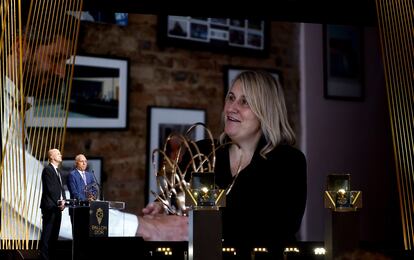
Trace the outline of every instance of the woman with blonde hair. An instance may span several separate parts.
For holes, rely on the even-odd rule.
[[[235,246],[239,256],[244,254],[249,255],[254,247],[265,247],[273,254],[280,255],[283,247],[294,241],[296,234],[300,227],[305,208],[307,188],[306,181],[306,159],[302,152],[293,147],[295,140],[294,132],[289,124],[283,91],[278,80],[266,71],[243,71],[235,78],[226,96],[222,117],[224,129],[217,144],[229,144],[221,146],[216,152],[215,181],[220,188],[227,189],[226,206],[223,210],[223,246]],[[211,140],[203,140],[196,143],[203,154],[211,154]],[[151,203],[143,210],[144,214],[156,215],[161,211],[159,204]],[[174,220],[176,226],[184,226],[186,216],[181,220]],[[142,227],[146,231],[144,235],[148,239],[154,238],[148,230]],[[184,232],[175,234],[187,234]]]

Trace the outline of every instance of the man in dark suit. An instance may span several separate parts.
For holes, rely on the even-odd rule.
[[[41,259],[49,259],[49,252],[51,256],[55,251],[60,229],[62,214],[62,212],[65,207],[65,201],[66,199],[61,177],[58,167],[62,160],[62,155],[58,149],[50,149],[48,152],[48,156],[49,164],[42,170],[42,194],[40,207],[42,214],[42,232],[40,242],[40,253]]]
[[[90,172],[86,171],[87,167],[87,161],[86,157],[82,154],[78,154],[75,158],[75,169],[69,174],[68,179],[68,187],[70,194],[70,198],[80,200],[78,201],[94,200],[96,199],[97,193],[96,189],[94,185],[96,183],[93,174]]]

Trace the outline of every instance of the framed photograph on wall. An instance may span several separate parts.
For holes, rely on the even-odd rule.
[[[100,187],[102,187],[101,182],[102,178],[101,177],[103,169],[103,161],[102,157],[87,157],[88,164],[87,171],[91,172],[95,175],[97,183],[98,183]],[[67,180],[68,176],[73,169],[75,169],[75,162],[74,157],[72,158],[68,158],[64,157],[66,158],[62,158],[62,162],[60,167],[62,182],[64,186],[65,190],[68,190],[67,185]],[[43,164],[45,167],[48,163],[48,161],[44,161]]]
[[[166,139],[170,133],[184,134],[193,124],[200,122],[206,124],[206,114],[205,110],[199,109],[176,108],[164,107],[154,107],[150,106],[147,111],[147,134],[148,138],[147,145],[148,152],[147,153],[147,178],[146,193],[147,195],[146,202],[153,201],[155,198],[151,191],[158,193],[158,191],[155,172],[159,169],[161,160],[160,161],[161,156],[157,153],[154,157],[154,161],[152,161],[153,153],[154,149],[163,149]],[[205,130],[201,127],[197,127],[191,134],[193,135],[188,137],[194,141],[204,139],[205,135]]]
[[[328,99],[351,100],[360,101],[364,99],[364,70],[363,47],[363,32],[361,27],[346,25],[324,25],[323,31],[324,35],[324,97]]]
[[[127,26],[128,24],[128,13],[120,13],[104,11],[97,11],[92,11],[72,12],[73,16],[80,17],[81,22],[87,22],[103,24],[115,24],[121,26]]]
[[[74,62],[72,86],[70,93],[67,123],[67,129],[123,129],[127,128],[127,111],[128,89],[128,60],[124,59],[77,55],[67,60],[67,66],[71,66]],[[46,100],[34,104],[33,108],[28,116],[28,127],[43,127],[51,125],[47,123],[54,118],[39,116],[46,114],[41,112],[45,107],[51,110],[59,111],[55,114],[64,114],[66,105],[62,103],[56,104],[52,107]],[[63,126],[64,116],[61,122],[57,124]]]
[[[283,81],[281,72],[275,69],[265,68],[252,68],[240,66],[225,66],[223,67],[224,71],[224,87],[223,92],[225,97],[235,77],[240,73],[247,70],[261,70],[269,72],[276,79],[283,85]]]
[[[248,55],[258,57],[267,57],[269,48],[269,21],[257,19],[238,19],[218,17],[200,17],[164,15],[160,15],[158,23],[159,27],[158,32],[158,43],[161,48],[170,47],[177,47],[188,48],[241,55]]]

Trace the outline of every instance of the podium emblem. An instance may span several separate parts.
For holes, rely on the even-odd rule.
[[[101,225],[102,220],[104,216],[104,213],[102,208],[98,208],[96,211],[96,218],[98,222],[99,225]]]
[[[89,218],[89,236],[92,237],[106,237],[108,236],[109,220],[108,218],[109,214],[109,203],[104,201],[91,201],[90,203]]]

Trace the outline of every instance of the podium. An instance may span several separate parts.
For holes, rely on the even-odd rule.
[[[73,237],[72,244],[72,259],[89,259],[93,254],[92,249],[88,246],[90,237],[108,237],[109,231],[109,209],[116,209],[121,210],[125,208],[125,202],[107,201],[83,201],[69,206],[69,212],[72,224],[72,233]]]
[[[328,177],[328,189],[324,194],[324,200],[325,208],[331,209],[326,218],[325,237],[326,259],[333,259],[347,252],[351,252],[359,247],[359,242],[360,210],[362,207],[362,191],[352,191],[350,184],[350,174],[330,174]]]

